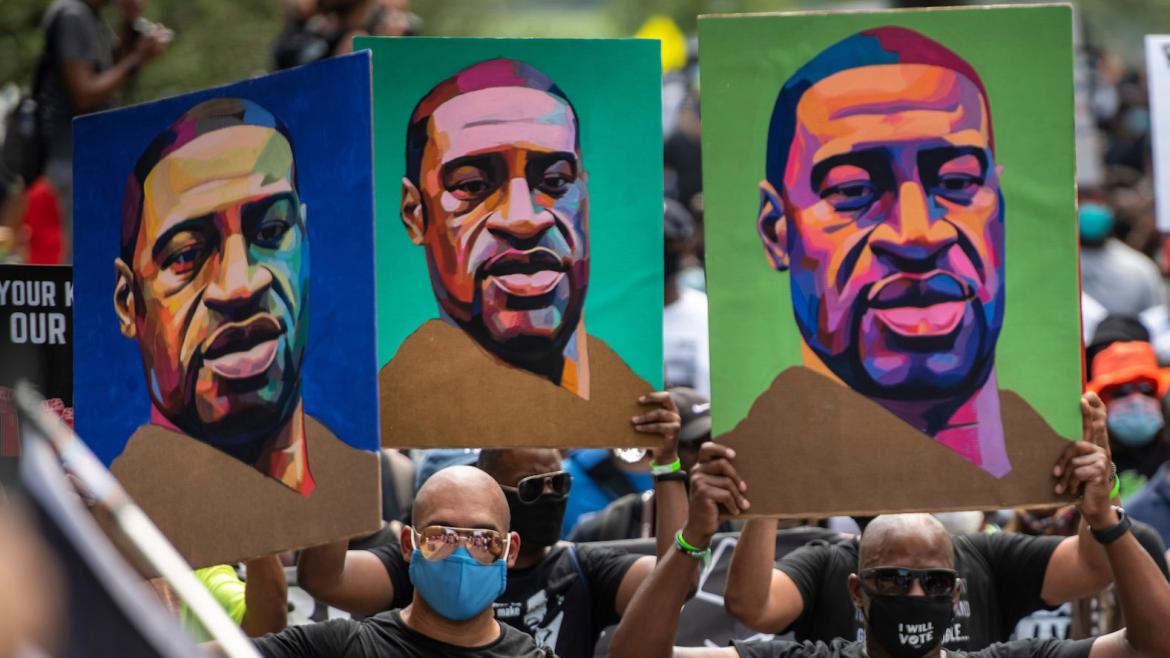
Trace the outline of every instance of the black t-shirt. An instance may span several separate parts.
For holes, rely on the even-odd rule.
[[[338,619],[312,624],[290,627],[280,633],[270,634],[253,640],[258,650],[265,658],[386,658],[476,657],[491,658],[519,657],[524,658],[556,658],[549,650],[537,646],[531,637],[504,624],[500,624],[501,634],[495,642],[479,647],[460,647],[436,641],[409,628],[402,621],[399,610],[395,609],[360,621],[349,619]]]
[[[836,639],[827,644],[822,642],[802,642],[769,641],[759,642],[734,642],[735,647],[741,658],[866,658],[863,642],[851,642],[841,639]],[[1088,658],[1093,639],[1075,641],[1045,640],[1025,640],[993,645],[972,653],[948,650],[947,658]]]
[[[1032,611],[1048,607],[1040,596],[1049,559],[1063,537],[1034,537],[1011,533],[961,535],[953,538],[956,555],[956,567],[963,581],[963,587],[952,627],[947,630],[943,644],[946,648],[971,651],[1008,640],[1018,621]],[[832,542],[815,541],[786,555],[776,566],[793,580],[803,599],[803,611],[791,627],[796,639],[828,642],[835,638],[864,640],[861,613],[853,605],[848,592],[848,576],[857,570],[858,546],[855,537]]]
[[[531,634],[541,646],[552,647],[561,658],[590,658],[601,631],[620,620],[614,605],[621,582],[631,565],[641,556],[622,553],[608,548],[560,543],[553,547],[543,561],[531,568],[508,570],[507,588],[494,604],[495,617],[500,621]],[[393,608],[406,607],[413,595],[413,588],[409,580],[408,569],[397,543],[393,542],[369,550],[382,560],[394,587]]]

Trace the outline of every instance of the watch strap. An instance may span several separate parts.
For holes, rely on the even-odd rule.
[[[1118,514],[1119,522],[1110,527],[1101,529],[1090,528],[1090,533],[1097,542],[1103,545],[1108,545],[1116,541],[1129,531],[1132,525],[1132,521],[1125,510],[1118,506],[1113,506],[1114,511]]]

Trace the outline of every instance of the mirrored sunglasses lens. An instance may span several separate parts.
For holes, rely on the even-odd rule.
[[[422,540],[418,547],[423,557],[428,560],[442,560],[451,554],[458,542],[458,536],[449,529],[437,526],[432,526],[424,529],[421,534]]]

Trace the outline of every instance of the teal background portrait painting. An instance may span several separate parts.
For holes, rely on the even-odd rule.
[[[389,440],[386,429],[419,403],[387,390],[387,369],[398,355],[398,367],[413,357],[399,349],[412,335],[420,343],[434,340],[419,328],[443,317],[464,330],[498,363],[527,363],[509,375],[537,373],[599,410],[606,395],[621,395],[600,352],[611,350],[633,377],[656,389],[662,385],[662,206],[661,69],[658,43],[646,40],[460,39],[446,38],[358,38],[354,47],[372,50],[377,264],[378,357],[382,372],[383,441],[451,445],[467,439],[441,427],[412,425]],[[424,395],[469,418],[491,416],[502,423],[539,412],[542,401],[518,390],[494,400],[483,400],[483,392],[459,394],[448,380],[411,383],[410,395]],[[572,442],[565,430],[592,445],[587,424],[553,412],[540,427],[502,426],[493,444]],[[543,322],[564,327],[557,335],[569,336],[580,317],[589,339],[570,338],[563,350],[565,366],[523,361],[532,344],[524,332],[544,330]],[[477,376],[474,367],[451,356],[451,349],[430,347],[423,363],[438,376],[464,380]],[[535,224],[514,222],[518,184],[524,184],[525,213],[532,210]],[[504,346],[499,334],[523,336]],[[611,440],[620,446],[634,440],[619,434]],[[453,118],[463,122],[461,130],[448,131]],[[404,196],[404,178],[417,197]],[[423,141],[407,143],[411,131]],[[492,387],[482,376],[476,386]]]
[[[1078,400],[1081,389],[1078,252],[1074,179],[1071,9],[1065,5],[862,12],[704,16],[700,19],[705,217],[710,310],[713,435],[722,436],[762,472],[807,454],[806,468],[823,474],[832,459],[864,463],[863,450],[874,450],[877,468],[936,472],[937,480],[903,497],[851,498],[847,491],[832,501],[777,493],[755,514],[893,512],[930,499],[937,509],[977,509],[991,504],[1051,503],[1047,475],[1030,464],[1053,464],[1062,444],[1082,434]],[[906,252],[906,183],[922,188],[923,237],[910,240],[931,259]],[[914,115],[946,118],[938,135],[915,135]],[[988,457],[983,427],[996,435],[1007,454]],[[940,147],[954,152],[938,171],[925,171]],[[1015,439],[1025,425],[1056,441]],[[935,379],[911,384],[918,358]],[[977,363],[969,373],[952,376],[948,368],[964,360]],[[965,385],[968,395],[951,403],[946,396]],[[807,482],[810,493],[838,484]],[[851,158],[862,152],[884,164]],[[940,400],[942,409],[914,415]],[[961,493],[960,481],[980,483]]]

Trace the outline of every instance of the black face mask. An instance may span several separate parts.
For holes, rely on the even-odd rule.
[[[893,658],[919,658],[940,645],[954,617],[953,598],[951,594],[937,596],[879,595],[863,583],[862,587],[870,598],[866,616],[866,633]]]
[[[552,546],[560,539],[567,500],[567,496],[543,495],[530,503],[524,503],[519,498],[517,492],[504,489],[503,491],[509,506],[511,518],[511,530],[517,532],[520,536],[522,547],[545,547]]]

